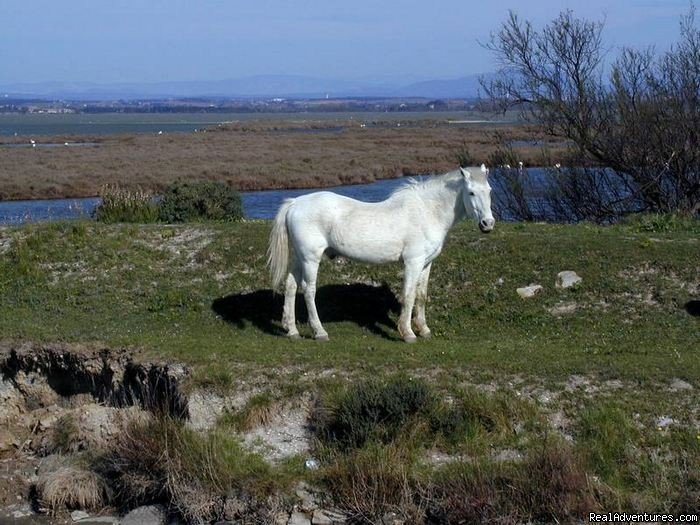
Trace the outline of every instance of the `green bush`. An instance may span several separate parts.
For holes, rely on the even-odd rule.
[[[105,223],[118,223],[122,222],[135,223],[150,223],[157,222],[159,214],[158,205],[154,200],[153,195],[149,192],[138,189],[132,190],[122,188],[117,185],[106,185],[101,189],[100,194],[102,201],[94,210],[93,215],[96,220]]]
[[[240,194],[234,189],[221,182],[203,181],[205,182],[177,183],[168,187],[164,193],[160,202],[160,219],[168,223],[185,222],[201,220],[238,221],[243,218],[243,212]]]

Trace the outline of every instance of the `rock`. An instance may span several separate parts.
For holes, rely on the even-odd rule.
[[[311,488],[307,484],[302,482],[298,486],[295,492],[300,501],[300,510],[307,512],[311,512],[318,508],[318,503],[316,498]]]
[[[311,523],[314,525],[333,525],[333,521],[324,512],[320,510],[316,510],[313,514]]]
[[[9,451],[13,449],[15,445],[16,438],[6,429],[0,428],[0,453]]]
[[[20,391],[16,388],[12,382],[1,377],[0,378],[0,424],[5,424],[17,417],[25,410],[25,403]]]
[[[562,271],[557,274],[555,282],[555,287],[563,289],[575,286],[582,282],[582,278],[574,271]]]
[[[675,391],[692,390],[693,386],[689,383],[685,381],[678,378],[673,378],[670,383],[670,390]]]
[[[307,458],[305,462],[305,468],[308,470],[318,470],[319,466],[318,461],[314,458]]]
[[[516,291],[520,297],[525,298],[530,298],[535,296],[543,291],[543,287],[538,284],[532,284],[525,287],[518,288]]]
[[[348,520],[348,516],[341,512],[337,510],[324,510],[324,514],[331,520],[334,525],[346,524]]]
[[[13,379],[15,383],[24,396],[27,405],[31,408],[45,407],[59,404],[61,400],[59,394],[50,386],[47,378],[41,374],[41,369],[35,371],[26,372],[21,370],[17,372]]]
[[[550,313],[556,317],[559,317],[572,314],[576,312],[578,305],[574,302],[570,302],[568,303],[560,303],[548,309],[549,313]]]
[[[212,429],[216,424],[217,419],[223,414],[225,407],[223,398],[215,393],[207,391],[197,390],[192,393],[188,398],[188,417],[187,425],[194,430],[200,431]]]
[[[89,514],[87,512],[80,510],[73,510],[70,515],[73,522],[75,522],[83,520],[89,518]]]
[[[673,424],[677,423],[676,422],[673,418],[666,416],[662,416],[657,419],[656,423],[657,429],[662,430]]]
[[[119,525],[165,525],[166,521],[166,513],[164,507],[160,505],[149,505],[136,508],[123,517]]]
[[[404,525],[405,521],[398,517],[397,513],[391,512],[386,512],[383,516],[381,521],[382,525]]]
[[[291,513],[292,514],[287,522],[287,525],[311,525],[311,522],[305,514],[298,512]]]
[[[8,506],[0,509],[0,522],[4,523],[3,518],[10,517],[15,520],[19,520],[23,518],[27,518],[32,516],[35,514],[32,509],[31,505],[27,503],[21,503]]]

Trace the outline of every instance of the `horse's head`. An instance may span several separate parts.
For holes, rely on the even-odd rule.
[[[491,187],[488,182],[488,170],[483,163],[480,169],[468,169],[460,167],[463,178],[464,186],[462,194],[463,201],[466,212],[471,214],[478,222],[479,227],[482,232],[487,233],[493,230],[495,223],[491,209]]]

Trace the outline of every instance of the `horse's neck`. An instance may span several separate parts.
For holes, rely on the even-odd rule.
[[[445,184],[433,187],[428,190],[431,195],[428,196],[430,201],[435,203],[434,214],[445,228],[445,233],[457,222],[466,216],[466,211],[464,207],[462,196],[463,186],[460,179],[450,179],[445,180]]]

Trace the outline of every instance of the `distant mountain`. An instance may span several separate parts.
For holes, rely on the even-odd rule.
[[[440,80],[431,80],[416,82],[406,86],[398,88],[394,93],[394,96],[411,97],[440,98],[473,98],[478,96],[480,91],[479,74],[454,79]]]
[[[200,97],[225,98],[258,98],[282,97],[287,98],[392,97],[459,98],[473,98],[479,94],[478,75],[473,75],[455,79],[428,80],[406,83],[385,77],[356,80],[328,79],[297,75],[259,75],[218,81],[181,81],[146,83],[121,83],[101,84],[85,82],[61,82],[23,83],[0,85],[0,94],[17,98],[24,97],[70,100],[97,100]]]

